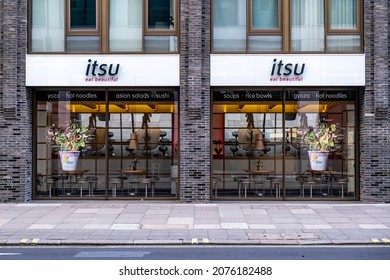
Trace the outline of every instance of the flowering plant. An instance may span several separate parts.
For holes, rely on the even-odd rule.
[[[322,151],[320,152],[330,151],[331,148],[335,146],[335,141],[337,137],[337,127],[334,123],[329,126],[326,122],[322,122],[316,127],[310,126],[307,131],[302,133],[302,139],[304,143],[308,146],[308,151]]]
[[[70,122],[64,127],[53,127],[48,130],[48,135],[52,143],[58,145],[60,151],[71,151],[73,152],[78,151],[82,148],[86,146],[86,141],[88,137],[89,132],[88,128],[84,125],[80,125],[76,122]]]

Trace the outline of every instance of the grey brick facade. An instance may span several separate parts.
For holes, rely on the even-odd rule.
[[[207,202],[210,198],[211,167],[210,144],[211,103],[210,92],[210,27],[211,7],[210,0],[182,0],[180,8],[180,159],[180,202]],[[19,202],[31,200],[32,194],[32,101],[31,92],[25,88],[25,57],[27,50],[27,35],[28,29],[27,18],[28,0],[0,0],[0,185],[0,202]],[[360,94],[360,117],[358,121],[360,128],[359,144],[360,174],[359,180],[360,188],[360,200],[369,203],[379,202],[390,203],[390,86],[389,80],[390,68],[389,21],[390,15],[389,0],[364,0],[364,50],[366,57],[366,87]]]
[[[390,51],[389,46],[389,0],[377,0],[375,1],[365,1],[364,7],[365,11],[364,24],[364,33],[366,61],[366,85],[365,90],[361,95],[360,128],[360,180],[361,200],[364,202],[383,202],[390,203],[390,123],[389,96],[390,92],[389,75],[389,55]]]
[[[28,9],[27,0],[18,1],[6,0],[1,0],[0,3],[0,115],[0,125],[1,129],[0,142],[0,202],[21,202],[31,200],[32,184],[32,121],[32,109],[31,94],[28,94],[25,85],[25,57],[27,50],[27,13]]]
[[[181,32],[180,69],[181,73],[180,84],[180,200],[184,202],[191,201],[208,201],[210,197],[210,166],[211,162],[210,153],[210,58],[210,1],[189,0],[181,1]]]

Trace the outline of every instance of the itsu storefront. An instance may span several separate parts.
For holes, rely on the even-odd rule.
[[[139,199],[140,197],[150,199],[177,199],[177,189],[178,139],[179,55],[157,55],[27,55],[27,86],[32,89],[34,104],[33,112],[34,134],[33,141],[34,183],[33,190],[34,198],[45,199],[98,199]],[[77,166],[71,170],[64,170],[59,155],[61,147],[52,142],[48,135],[48,131],[66,129],[70,122],[88,127],[89,138],[77,157]]]
[[[341,55],[235,55],[213,54],[211,59],[212,129],[212,168],[213,182],[212,195],[215,199],[298,200],[359,200],[358,119],[358,98],[365,84],[365,61],[364,54]],[[309,152],[319,141],[326,142],[321,150],[326,151],[325,155],[314,154],[309,156]],[[317,142],[306,142],[303,136],[310,131],[317,133]],[[325,162],[323,167],[313,167],[310,161]],[[319,134],[317,128],[329,128],[327,135]]]

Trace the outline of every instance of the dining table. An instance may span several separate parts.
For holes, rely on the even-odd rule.
[[[252,168],[254,169],[245,169],[245,172],[248,173],[250,178],[255,186],[255,194],[259,196],[263,196],[265,191],[265,180],[269,178],[269,175],[274,173],[274,171],[261,168],[262,169],[256,168]],[[264,187],[263,188],[262,192],[258,192],[257,187],[257,185],[261,185]],[[270,185],[270,190],[272,193],[272,185]]]
[[[139,184],[140,178],[142,175],[146,174],[146,170],[140,169],[134,169],[131,168],[127,169],[123,169],[119,171],[122,175],[125,175],[129,182],[129,192],[130,190],[131,184],[134,184],[134,196],[137,192],[138,184]]]
[[[86,173],[90,170],[86,169],[68,170],[64,170],[60,169],[52,173],[57,176],[58,176],[59,180],[61,180],[62,192],[62,194],[65,194],[65,180],[68,179],[67,185],[68,183],[70,187],[72,190],[72,186],[77,183],[77,179],[80,177],[78,176],[82,177],[84,173]]]

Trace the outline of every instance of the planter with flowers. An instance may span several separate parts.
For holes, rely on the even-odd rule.
[[[59,152],[62,169],[66,171],[72,171],[77,169],[79,155],[81,149],[85,147],[89,132],[88,128],[84,125],[80,125],[76,122],[70,122],[64,127],[53,127],[49,129],[48,134],[51,143],[57,147]]]
[[[310,166],[312,170],[319,171],[326,170],[327,168],[328,156],[329,152],[335,145],[335,141],[337,137],[337,128],[335,124],[331,124],[329,127],[326,122],[322,122],[316,127],[310,127],[302,133],[302,140],[307,146],[309,157]]]

